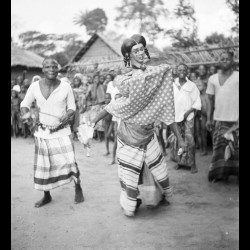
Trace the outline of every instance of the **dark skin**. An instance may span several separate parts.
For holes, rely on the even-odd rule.
[[[42,70],[44,74],[44,78],[39,81],[40,89],[43,96],[46,100],[47,100],[53,91],[60,85],[60,81],[57,77],[58,73],[58,63],[56,60],[52,59],[46,59],[43,63],[43,68]],[[79,203],[84,201],[84,199],[82,191],[80,184],[80,180],[79,178],[75,184],[75,203]],[[42,199],[35,203],[35,207],[38,208],[47,204],[51,202],[52,198],[49,191],[44,191],[44,196]],[[66,114],[60,118],[60,122],[64,125],[68,123],[70,119],[74,114],[74,110],[67,110]],[[20,109],[23,117],[27,112],[29,112],[29,108],[24,107]]]
[[[187,81],[186,79],[188,72],[188,70],[186,66],[182,65],[180,65],[177,69],[177,74],[179,78],[179,82],[182,87]],[[190,113],[194,112],[196,110],[193,108],[191,108],[185,112],[184,116],[184,120],[186,120]]]
[[[220,57],[220,63],[219,61],[220,66],[220,70],[218,71],[219,83],[222,87],[226,81],[232,74],[234,70],[233,67],[234,65],[233,56],[232,56],[228,53],[222,53]],[[210,94],[208,94],[208,102],[207,119],[206,126],[208,130],[208,131],[212,131],[214,128],[214,123],[212,122],[213,118],[214,108],[215,100],[215,96]]]

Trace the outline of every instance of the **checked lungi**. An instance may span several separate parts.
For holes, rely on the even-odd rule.
[[[80,173],[75,159],[74,147],[71,135],[61,137],[49,139],[43,139],[35,136],[35,148],[34,171],[34,185],[35,189],[43,191],[48,191],[57,187],[61,186],[70,182],[74,179],[75,181],[79,180]]]
[[[119,163],[118,173],[120,180],[121,188],[120,201],[121,207],[130,212],[134,212],[136,208],[138,193],[139,195],[138,186],[139,176],[142,169],[143,163],[147,164],[155,180],[160,184],[164,191],[169,190],[170,187],[169,182],[169,177],[167,168],[166,163],[162,154],[156,135],[155,134],[151,141],[147,144],[146,148],[134,146],[126,145],[117,135],[117,159]]]
[[[238,131],[233,131],[234,141],[235,155],[233,155],[227,160],[224,159],[225,151],[225,149],[228,144],[228,142],[223,136],[227,131],[230,127],[231,127],[236,123],[232,122],[216,121],[215,126],[215,128],[213,134],[213,152],[212,159],[211,163],[209,167],[208,178],[209,181],[212,181],[216,179],[221,179],[226,178],[231,175],[239,176],[239,135]]]
[[[180,131],[181,135],[187,146],[187,152],[184,152],[182,155],[178,156],[178,152],[179,148],[177,141],[177,137],[172,132],[168,139],[169,140],[170,148],[170,159],[176,162],[180,166],[189,167],[196,166],[195,153],[194,129],[194,119],[189,120],[191,121],[184,120],[186,121],[178,122],[177,125]]]

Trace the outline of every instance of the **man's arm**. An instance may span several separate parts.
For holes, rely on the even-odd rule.
[[[177,122],[175,122],[171,123],[170,125],[168,125],[173,133],[174,133],[177,138],[178,143],[179,147],[181,147],[185,153],[186,150],[187,152],[187,146],[182,137],[178,127],[176,123]]]
[[[212,125],[213,115],[214,110],[215,96],[210,94],[207,94],[207,99],[206,97],[208,106],[207,113],[207,121],[206,126],[209,131],[213,130],[212,129]]]

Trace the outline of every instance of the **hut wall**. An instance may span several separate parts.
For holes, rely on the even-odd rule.
[[[18,75],[23,75],[23,72],[24,70],[27,71],[26,76],[25,74],[25,78],[29,79],[31,81],[33,77],[33,76],[38,75],[42,77],[43,75],[42,69],[38,68],[28,68],[24,66],[13,66],[15,67],[11,67],[11,80],[15,80]]]
[[[119,56],[99,38],[98,38],[86,52],[83,56],[78,62],[81,63],[98,63],[106,61],[119,59],[122,57],[120,56]]]

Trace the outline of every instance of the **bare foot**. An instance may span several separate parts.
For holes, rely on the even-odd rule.
[[[115,164],[115,160],[113,160],[110,165],[114,165]]]
[[[52,197],[49,195],[47,195],[42,198],[42,199],[35,203],[35,207],[38,208],[47,204],[51,202],[52,201]]]
[[[108,156],[110,153],[111,152],[106,152],[108,153],[104,154],[104,156]]]
[[[75,204],[76,204],[80,203],[84,201],[84,197],[82,192],[82,188],[81,188],[80,184],[75,184],[75,202],[74,200]]]
[[[198,172],[198,168],[197,170],[196,166],[192,166],[191,169],[191,173],[193,174]]]
[[[180,167],[177,163],[174,167],[174,169],[178,170],[179,168],[180,170]]]

